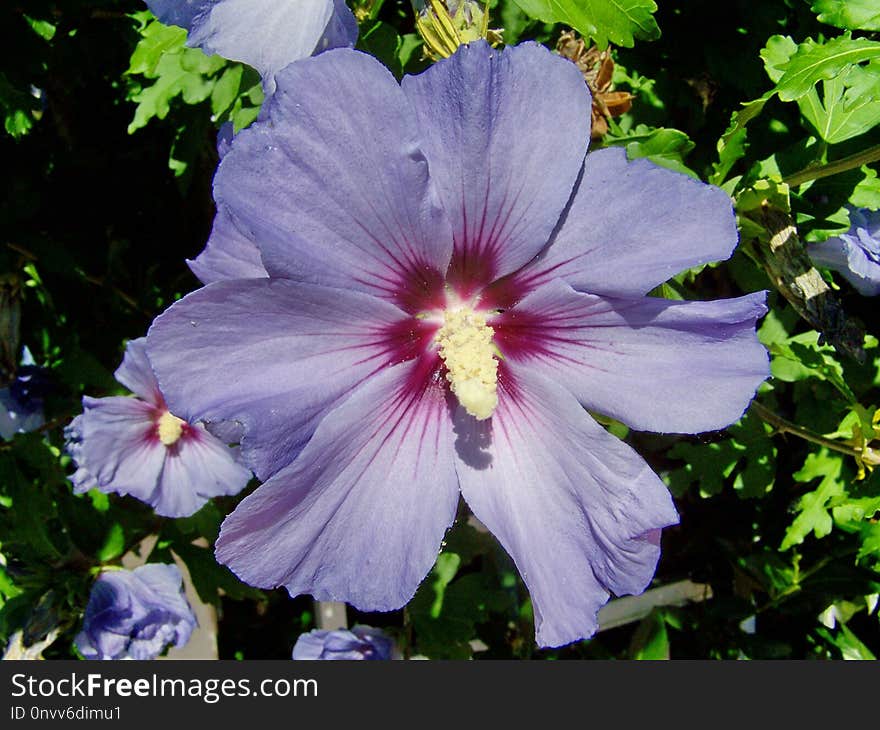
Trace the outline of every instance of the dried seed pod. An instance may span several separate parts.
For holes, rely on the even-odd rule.
[[[629,92],[614,91],[612,82],[614,66],[610,47],[602,51],[595,46],[587,47],[583,39],[578,37],[573,31],[564,31],[558,40],[556,49],[559,54],[571,60],[579,68],[592,95],[591,123],[591,138],[598,139],[605,135],[608,130],[607,119],[620,116],[631,108],[633,97]]]

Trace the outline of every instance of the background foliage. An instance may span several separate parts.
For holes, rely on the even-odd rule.
[[[833,302],[834,322],[778,286],[776,264],[766,255],[769,209],[795,224],[805,244],[848,230],[848,205],[880,209],[875,149],[880,140],[880,16],[870,0],[732,0],[723,7],[705,0],[558,0],[492,0],[490,27],[503,27],[506,44],[532,38],[551,47],[569,26],[602,46],[613,43],[615,88],[634,95],[631,111],[608,121],[609,132],[592,146],[613,145],[721,186],[736,199],[743,241],[731,261],[680,274],[657,291],[667,297],[709,300],[767,288],[771,308],[758,333],[771,354],[773,375],[744,419],[723,431],[692,437],[635,433],[609,423],[647,458],[675,495],[682,524],[665,532],[657,587],[686,578],[712,586],[712,599],[684,606],[657,608],[640,622],[600,632],[593,640],[557,650],[536,650],[529,599],[512,563],[491,536],[474,528],[463,511],[432,572],[408,607],[392,614],[350,614],[350,620],[388,628],[406,654],[441,658],[874,658],[880,651],[880,470],[870,470],[880,402],[880,353],[875,301],[860,296],[841,279],[820,272]],[[131,498],[72,494],[62,429],[81,409],[81,396],[123,393],[112,376],[127,339],[142,336],[154,316],[199,284],[183,263],[202,249],[213,218],[211,188],[218,126],[230,120],[238,130],[254,120],[263,96],[254,70],[183,46],[186,31],[161,25],[136,0],[31,0],[0,5],[0,153],[6,181],[0,204],[0,315],[6,328],[20,306],[20,341],[48,374],[44,427],[0,443],[0,647],[20,629],[26,646],[58,630],[44,656],[69,658],[94,574],[151,535],[159,536],[150,560],[183,559],[201,598],[218,608],[221,658],[287,658],[298,634],[314,626],[312,601],[245,587],[215,561],[208,545],[240,497],[215,500],[190,519],[162,519]],[[376,55],[398,76],[426,67],[411,5],[400,0],[359,0],[360,48]],[[13,378],[20,350],[7,333],[0,378]],[[841,172],[815,177],[843,160]]]

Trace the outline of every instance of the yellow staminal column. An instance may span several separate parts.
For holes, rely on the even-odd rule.
[[[485,317],[467,307],[463,307],[444,311],[444,323],[434,338],[439,346],[439,352],[448,370],[446,377],[456,398],[469,414],[480,420],[489,419],[498,405],[497,388],[497,372],[498,362],[495,357],[496,351],[492,343],[494,330],[486,324]]]
[[[164,411],[158,420],[157,427],[158,437],[162,444],[166,446],[171,446],[178,441],[182,434],[185,422],[168,411]]]

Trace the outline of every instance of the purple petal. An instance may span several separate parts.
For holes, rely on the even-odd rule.
[[[155,377],[146,353],[146,338],[137,338],[128,342],[122,362],[115,372],[114,377],[119,382],[143,400],[156,406],[161,406],[164,402]]]
[[[768,354],[755,335],[755,323],[766,311],[763,292],[739,298],[708,302],[672,301],[657,298],[615,299],[577,292],[558,279],[538,289],[500,317],[495,327],[497,344],[515,370],[539,372],[573,392],[586,408],[609,415],[635,428],[650,431],[692,433],[720,429],[739,419],[759,386],[769,375]]]
[[[405,315],[392,304],[364,294],[276,279],[216,282],[188,295],[155,320],[148,337],[150,356],[172,412],[190,422],[238,421],[243,429],[241,448],[246,462],[262,480],[291,462],[312,434],[318,422],[339,397],[394,357],[385,332],[406,321]]]
[[[292,654],[292,659],[297,660],[319,660],[323,659],[324,645],[329,630],[314,630],[308,633],[300,635],[294,646]]]
[[[241,491],[250,479],[250,471],[235,460],[236,452],[199,426],[190,426],[187,433],[176,446],[168,449],[157,491],[151,504],[157,514],[170,517],[182,517],[194,514],[210,499],[222,495],[234,495]]]
[[[721,190],[642,159],[627,162],[625,150],[610,148],[589,153],[584,163],[583,174],[561,226],[550,246],[538,261],[517,277],[532,286],[560,277],[579,290],[612,296],[636,296],[644,294],[684,269],[709,262],[728,259],[737,244],[738,238],[730,197]]]
[[[387,660],[392,658],[393,641],[380,630],[370,627],[359,625],[350,630],[345,629],[333,630],[315,630],[299,636],[292,653],[292,659],[299,660]]]
[[[197,16],[209,12],[212,6],[222,0],[144,0],[150,10],[162,23],[188,28],[193,24]]]
[[[156,489],[163,467],[166,449],[156,436],[155,407],[132,397],[111,397],[98,399],[85,397],[83,403],[81,454],[86,467],[102,489],[125,495],[129,494],[149,504]]]
[[[187,260],[187,264],[195,276],[204,284],[227,279],[263,278],[268,276],[260,258],[260,253],[254,242],[236,226],[231,215],[224,205],[218,205],[212,231],[204,250],[194,260]]]
[[[217,133],[217,139],[216,146],[218,157],[221,161],[230,148],[232,140],[234,137],[234,125],[231,121],[227,121],[220,126]]]
[[[99,486],[85,465],[85,458],[82,452],[82,434],[83,414],[79,414],[64,428],[65,444],[65,449],[70,456],[76,469],[75,473],[69,477],[74,487],[74,493],[81,494]]]
[[[808,251],[815,265],[826,267],[841,274],[862,296],[880,296],[880,213],[863,209],[850,210],[851,228],[847,233],[830,238],[823,242],[809,246]]]
[[[420,135],[405,97],[390,72],[372,57],[343,48],[286,67],[278,76],[278,91],[264,108],[264,118],[238,134],[219,167],[214,188],[216,200],[228,206],[245,236],[256,242],[269,275],[364,291],[405,303],[414,298],[420,302],[433,291],[439,291],[451,252],[451,232],[429,177],[428,165],[419,146]]]
[[[452,222],[455,242],[452,276],[474,284],[485,284],[524,265],[546,244],[569,198],[587,149],[590,129],[590,96],[577,67],[534,43],[496,51],[481,41],[462,46],[451,58],[439,62],[420,75],[404,77],[402,85],[416,111],[431,172]]]
[[[435,561],[443,535],[453,520],[459,496],[452,453],[451,423],[444,390],[414,361],[387,368],[359,388],[351,397],[325,417],[298,459],[249,495],[223,523],[217,544],[217,558],[246,582],[261,587],[285,586],[291,594],[310,593],[318,600],[345,600],[361,610],[394,610],[406,604]]]
[[[597,628],[597,612],[611,593],[617,595],[641,593],[651,581],[659,556],[659,530],[679,521],[666,487],[635,452],[595,423],[571,395],[547,378],[528,372],[503,379],[498,408],[490,421],[477,422],[460,409],[456,416],[456,465],[463,495],[476,516],[493,532],[513,558],[530,593],[534,607],[537,642],[543,646],[558,646],[591,636]]]
[[[329,49],[354,46],[358,37],[358,22],[344,0],[333,0],[334,11],[325,29],[324,34],[316,46],[316,53]]]
[[[174,3],[163,0],[147,0],[147,5],[161,21],[186,27],[189,33],[187,45],[201,48],[208,54],[216,53],[226,58],[247,63],[259,71],[263,78],[264,87],[269,94],[274,90],[274,75],[289,63],[333,47],[354,45],[357,37],[357,23],[344,2],[329,0],[299,0],[284,2],[277,0],[190,0]]]
[[[183,578],[179,568],[172,564],[150,563],[135,569],[131,574],[138,580],[131,580],[128,587],[134,600],[138,601],[143,606],[149,608],[157,608],[184,617],[192,616],[192,611],[183,592]]]

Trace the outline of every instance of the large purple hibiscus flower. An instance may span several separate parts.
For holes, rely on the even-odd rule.
[[[70,477],[78,494],[96,488],[105,492],[132,496],[152,506],[158,515],[173,517],[191,516],[212,497],[235,494],[245,487],[251,476],[249,470],[238,461],[237,451],[210,433],[198,422],[181,419],[169,411],[146,356],[144,337],[129,341],[123,361],[115,373],[116,379],[132,391],[136,397],[120,396],[101,398],[83,397],[84,412],[73,420],[66,430],[67,448],[78,470]]]
[[[461,495],[512,556],[533,598],[538,643],[559,646],[594,633],[598,608],[613,594],[641,593],[653,577],[660,550],[660,530],[679,519],[663,483],[634,451],[599,426],[585,409],[607,414],[635,428],[690,433],[723,427],[739,418],[768,372],[767,355],[755,337],[755,321],[764,313],[763,294],[713,302],[665,301],[644,294],[683,268],[729,256],[738,241],[731,206],[723,192],[613,149],[586,154],[591,101],[576,67],[533,43],[496,52],[480,41],[400,84],[371,56],[338,49],[284,68],[264,119],[236,136],[215,177],[215,194],[231,241],[255,241],[265,278],[219,280],[183,298],[155,321],[148,335],[148,352],[171,408],[188,419],[241,424],[243,455],[264,483],[225,520],[216,548],[217,557],[248,583],[349,602],[363,610],[390,610],[405,605],[433,564]]]

